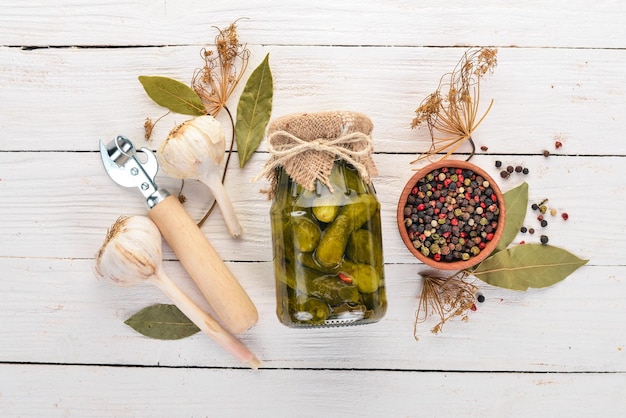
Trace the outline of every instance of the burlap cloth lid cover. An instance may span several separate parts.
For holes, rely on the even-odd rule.
[[[361,113],[346,111],[330,111],[326,112],[291,114],[272,120],[267,129],[267,147],[270,153],[270,157],[259,177],[266,176],[270,182],[269,198],[273,197],[277,187],[279,167],[283,167],[291,178],[306,189],[311,191],[315,189],[315,184],[318,180],[329,187],[328,178],[335,160],[342,159],[354,166],[364,180],[369,184],[372,177],[377,175],[377,170],[371,155],[373,148],[370,135],[373,129],[373,123],[367,115]]]

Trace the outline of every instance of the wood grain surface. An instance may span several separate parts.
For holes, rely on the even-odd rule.
[[[622,416],[626,405],[626,220],[625,142],[626,122],[626,3],[619,1],[485,1],[256,1],[74,1],[0,1],[0,299],[0,416],[235,417],[389,416],[393,417]],[[136,77],[161,74],[188,83],[201,62],[200,48],[213,42],[216,30],[239,18],[239,37],[252,51],[247,76],[269,52],[274,82],[273,117],[299,112],[345,109],[366,113],[374,120],[374,159],[380,175],[373,180],[381,203],[388,312],[380,323],[354,327],[302,330],[283,327],[276,317],[268,199],[261,192],[267,181],[252,182],[269,157],[264,142],[243,170],[234,155],[225,183],[245,231],[240,239],[231,238],[217,209],[201,229],[253,300],[259,313],[259,323],[239,337],[262,361],[261,370],[249,371],[202,333],[176,342],[144,338],[123,323],[130,315],[153,303],[168,303],[156,287],[120,288],[93,276],[94,257],[110,225],[121,215],[147,214],[139,192],[118,187],[102,169],[97,143],[123,133],[140,146],[156,149],[170,130],[189,117],[169,113],[156,126],[152,141],[142,139],[145,117],[156,119],[166,112],[147,97]],[[396,225],[396,207],[402,188],[418,167],[409,163],[430,145],[427,129],[410,129],[415,108],[472,45],[498,47],[498,67],[480,85],[485,107],[493,97],[495,106],[473,136],[480,150],[471,161],[489,171],[504,192],[527,181],[531,202],[549,198],[549,206],[569,214],[569,220],[548,216],[545,231],[529,211],[525,224],[539,230],[533,235],[519,233],[514,242],[537,242],[545,232],[553,243],[590,262],[554,287],[517,292],[475,281],[485,299],[467,321],[451,320],[438,335],[431,334],[432,321],[419,325],[417,342],[412,332],[421,284],[418,273],[425,268],[403,245]],[[210,309],[170,248],[164,245],[165,271],[205,309]],[[207,187],[190,180],[183,187],[187,212],[198,221],[213,201]],[[494,161],[528,167],[531,173],[500,180]],[[176,194],[180,181],[159,174],[156,182]],[[241,84],[227,105],[235,113]],[[218,116],[230,136],[226,116]]]

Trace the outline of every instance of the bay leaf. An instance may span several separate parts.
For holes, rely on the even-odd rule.
[[[526,214],[528,203],[528,184],[525,182],[515,188],[503,193],[506,213],[506,220],[503,234],[494,251],[500,251],[506,249],[515,238],[523,225]]]
[[[252,72],[240,97],[237,109],[236,125],[235,129],[238,155],[241,169],[246,163],[260,144],[265,134],[265,130],[271,116],[273,95],[273,80],[269,64],[269,54],[267,54],[261,64]]]
[[[185,316],[175,305],[167,304],[155,304],[145,308],[134,314],[124,322],[138,332],[145,336],[156,339],[165,340],[175,340],[184,338],[192,335],[200,331],[198,327]]]
[[[149,97],[158,104],[176,113],[195,116],[206,115],[206,110],[201,99],[193,89],[181,82],[167,77],[157,76],[138,76],[139,80]]]
[[[581,259],[563,249],[554,246],[539,244],[525,244],[513,246],[490,256],[478,265],[471,273],[478,278],[494,286],[516,290],[526,290],[530,287],[539,288],[550,286],[564,279],[578,268],[586,264],[588,260]]]

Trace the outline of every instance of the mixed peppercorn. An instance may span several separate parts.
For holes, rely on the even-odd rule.
[[[500,204],[493,188],[489,181],[482,176],[469,169],[443,167],[432,171],[416,183],[408,196],[404,211],[404,224],[413,247],[423,255],[436,261],[447,262],[466,261],[482,252],[493,238],[497,228],[500,211]]]
[[[531,210],[540,212],[536,219],[540,222],[539,223],[542,228],[546,228],[548,225],[548,221],[545,219],[544,214],[548,213],[548,208],[546,204],[548,199],[544,199],[543,201],[538,204],[536,203],[531,204]],[[531,236],[535,232],[534,228],[528,228],[525,226],[520,227],[520,232],[524,234],[528,232]],[[543,244],[547,244],[549,240],[548,236],[544,234],[540,234],[540,242]],[[552,217],[556,216],[558,212],[555,208],[550,208],[549,212]],[[561,212],[561,219],[566,220],[570,218],[567,212]],[[523,239],[519,244],[524,244],[525,242]]]

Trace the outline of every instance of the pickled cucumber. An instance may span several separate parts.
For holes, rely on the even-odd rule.
[[[316,298],[303,298],[297,300],[290,308],[290,315],[293,320],[298,323],[304,323],[314,325],[322,325],[330,315],[330,307],[322,301]]]
[[[339,212],[340,208],[339,206],[333,206],[325,205],[323,206],[314,206],[312,211],[315,217],[321,222],[325,223],[329,223],[333,221],[336,217]]]
[[[376,268],[368,264],[357,264],[347,261],[342,264],[341,269],[343,271],[353,280],[353,284],[358,287],[359,292],[364,293],[371,293],[376,291],[379,287],[381,277]]]
[[[293,242],[296,249],[302,252],[312,252],[317,248],[321,235],[320,227],[314,221],[303,216],[298,216],[293,219]]]
[[[307,282],[307,291],[308,295],[316,297],[324,301],[331,306],[335,306],[346,302],[357,303],[359,300],[359,293],[357,287],[346,283],[341,280],[335,275],[324,275],[316,278]]]
[[[315,257],[322,266],[327,267],[337,266],[342,261],[347,244],[351,233],[359,228],[373,216],[377,208],[378,203],[374,196],[367,194],[362,194],[356,199],[354,203],[344,206],[336,218],[326,229],[320,240],[319,244],[315,253]]]
[[[360,229],[351,233],[346,250],[346,256],[351,260],[357,263],[362,263],[377,266],[382,265],[382,250],[375,239],[373,234],[371,231],[364,229]]]

